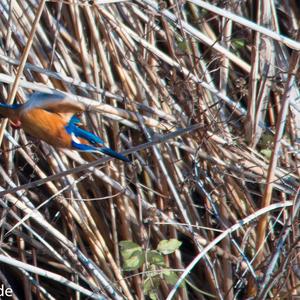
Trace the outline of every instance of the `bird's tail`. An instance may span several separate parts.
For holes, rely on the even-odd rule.
[[[110,148],[104,147],[94,147],[94,146],[82,143],[77,143],[76,141],[72,140],[72,145],[73,149],[75,149],[79,151],[88,152],[99,152],[116,158],[125,162],[131,162],[131,160],[119,153],[118,153]]]
[[[125,162],[131,162],[131,160],[123,155],[109,148],[107,148],[103,147],[105,148],[100,148],[99,151],[105,154],[116,158]]]

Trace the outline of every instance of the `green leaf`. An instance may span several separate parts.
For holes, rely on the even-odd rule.
[[[146,255],[147,255],[147,261],[151,264],[153,264],[157,266],[165,266],[164,259],[162,255],[162,254],[157,251],[153,250],[149,251],[148,251]]]
[[[123,240],[125,241],[121,241],[119,244],[121,248],[121,254],[124,260],[131,258],[134,253],[136,256],[136,252],[143,252],[143,249],[137,244],[133,242],[128,240]]]
[[[269,159],[270,159],[272,154],[272,150],[267,148],[266,149],[262,149],[260,152],[263,156]]]
[[[124,263],[123,265],[124,271],[131,271],[136,270],[141,267],[144,263],[145,262],[144,251],[139,245],[131,241],[121,241],[119,244],[121,248],[121,253]]]
[[[178,280],[178,278],[177,274],[173,271],[168,270],[164,270],[163,273],[163,277],[165,280],[167,284],[171,285],[175,285]]]
[[[145,279],[143,286],[143,290],[145,294],[145,295],[149,295],[149,294],[154,292],[159,286],[160,284],[160,280],[159,275],[154,275],[156,276],[149,276],[149,277]]]
[[[263,133],[259,142],[259,146],[262,148],[272,148],[272,146],[274,142],[274,135],[272,133],[266,132],[264,133]]]
[[[148,295],[151,300],[157,300],[158,299],[157,294],[156,292],[152,290],[153,291],[150,291]]]
[[[245,48],[245,40],[243,39],[236,39],[233,41],[233,45],[238,49]]]
[[[178,41],[177,44],[179,49],[183,52],[186,52],[184,51],[188,50],[188,45],[186,41]]]
[[[144,264],[145,260],[144,253],[139,251],[136,251],[130,258],[124,259],[124,263],[123,267],[124,271],[133,271],[138,269]]]
[[[208,16],[206,15],[210,12],[209,11],[203,8],[200,8],[200,13],[203,17],[206,16]],[[198,23],[199,25],[199,20]]]
[[[157,249],[158,251],[165,255],[175,252],[175,250],[176,250],[181,246],[182,242],[181,242],[176,239],[171,239],[169,240],[163,240],[158,244]]]

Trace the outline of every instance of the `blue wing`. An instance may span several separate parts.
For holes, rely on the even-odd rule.
[[[34,92],[34,93],[27,95],[27,100],[28,101],[23,104],[23,108],[24,110],[28,110],[36,108],[40,108],[45,109],[47,110],[47,106],[50,105],[57,105],[61,103],[66,97],[61,93],[56,93],[52,94],[43,92]]]
[[[57,92],[53,93],[53,94],[41,92],[36,92],[28,95],[28,101],[23,104],[21,108],[22,113],[25,113],[33,109],[39,108],[50,112],[59,114],[63,118],[68,122],[69,122],[71,118],[75,113],[79,113],[85,110],[85,105],[77,101],[75,101],[67,97],[65,94]]]

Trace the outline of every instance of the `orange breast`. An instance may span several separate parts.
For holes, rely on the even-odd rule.
[[[39,139],[43,140],[49,144],[53,145],[54,147],[67,148],[71,148],[71,137],[66,131],[65,127],[66,123],[59,115],[55,113],[51,113],[42,109],[35,108],[37,109],[32,109],[20,115],[20,120],[22,124],[24,131],[30,135]]]

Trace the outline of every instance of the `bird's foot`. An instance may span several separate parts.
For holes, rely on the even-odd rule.
[[[16,120],[14,121],[10,121],[11,126],[15,129],[18,129],[22,127],[22,124],[20,120]]]

